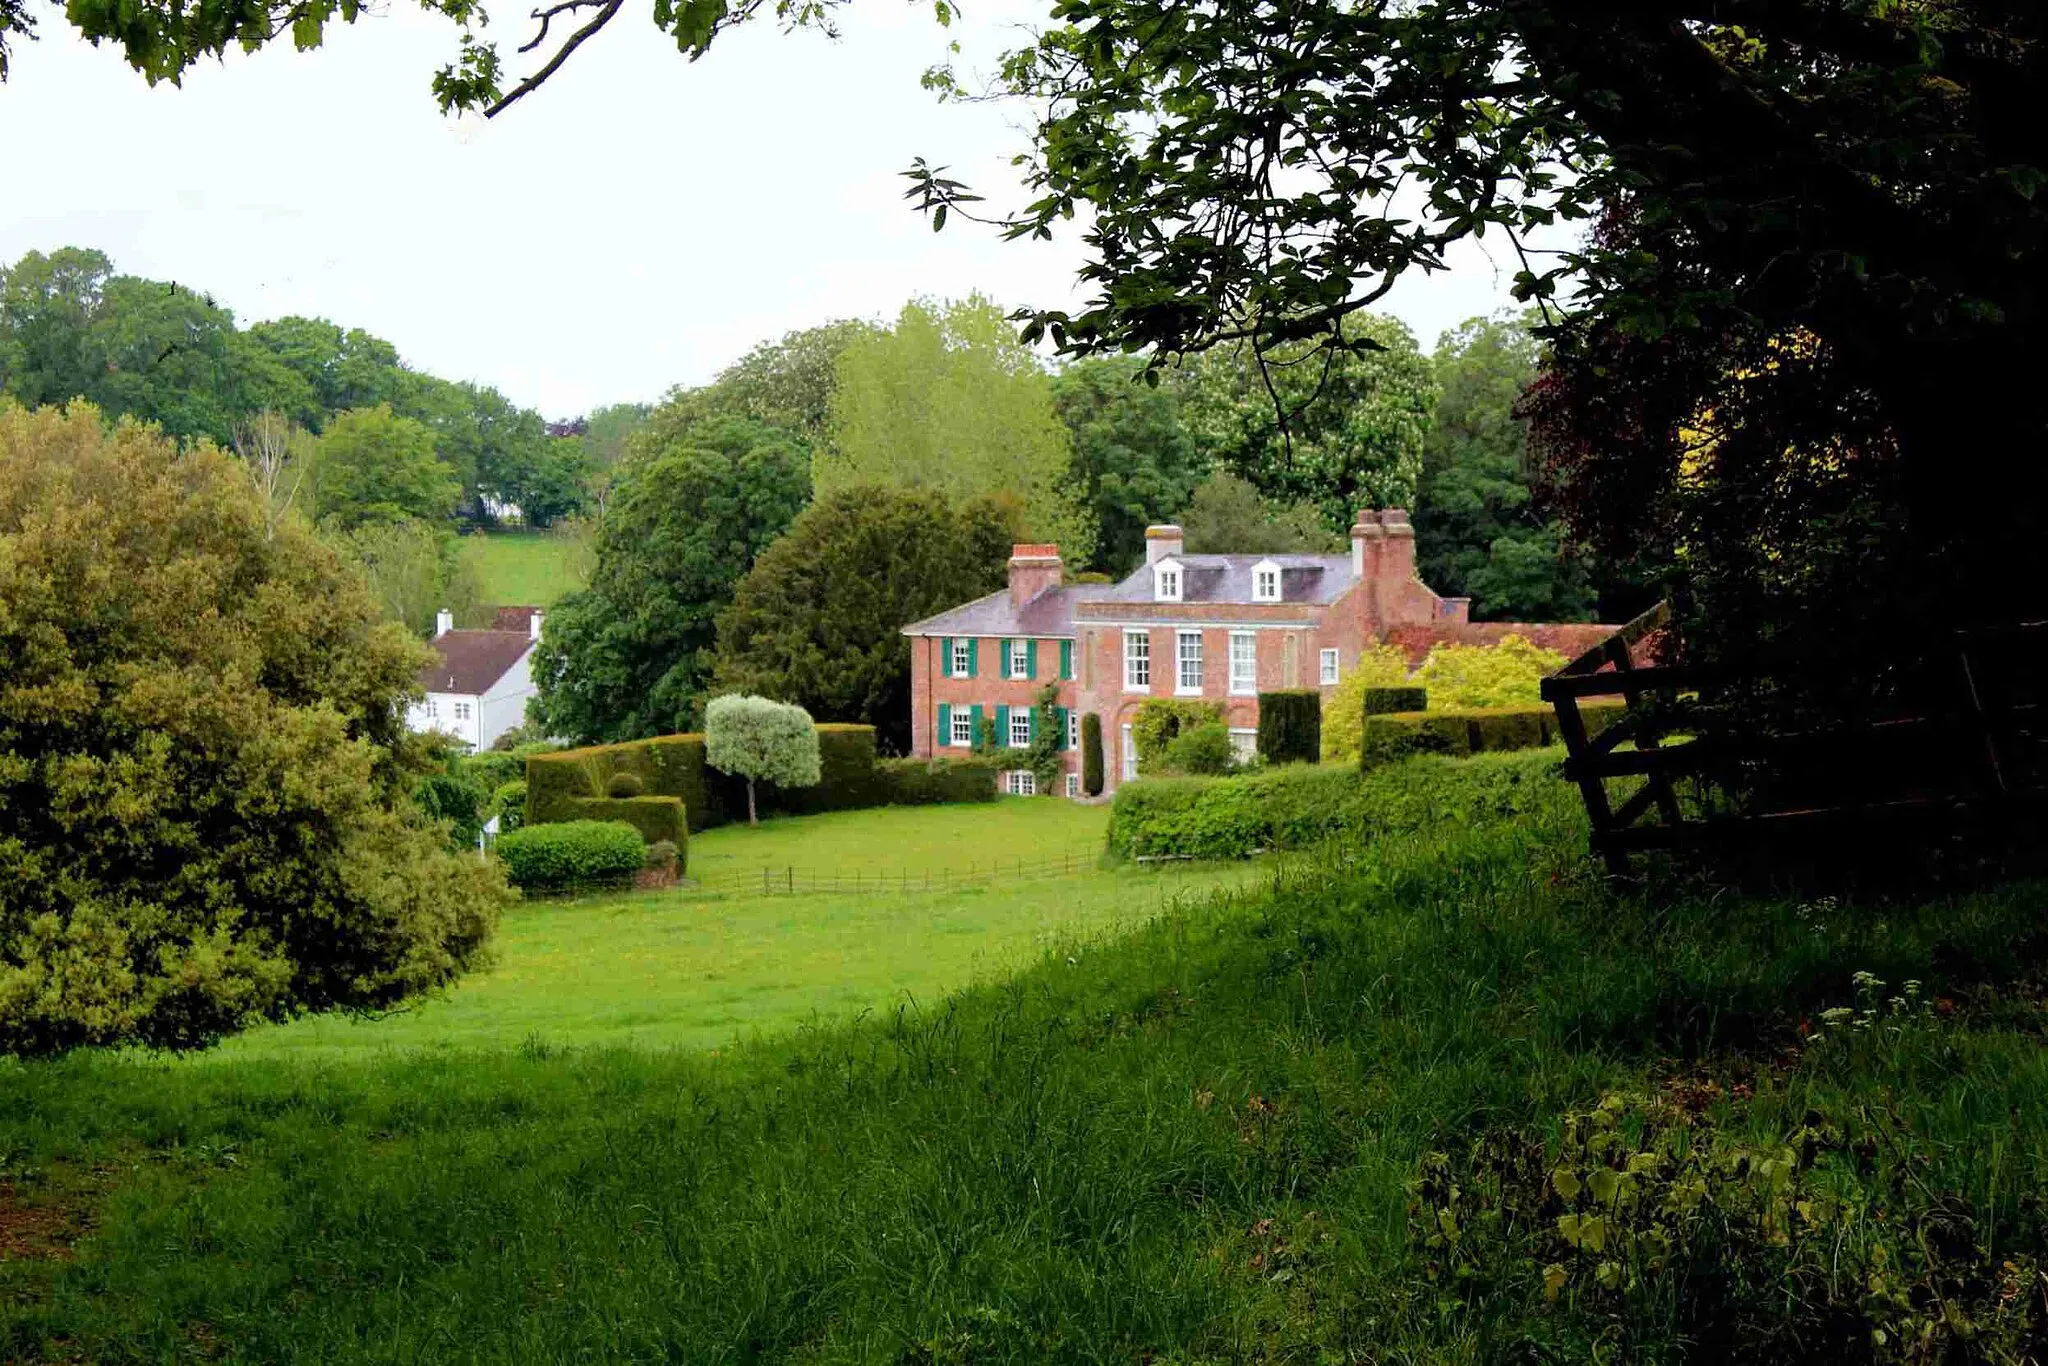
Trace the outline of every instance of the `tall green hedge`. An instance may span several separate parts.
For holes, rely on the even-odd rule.
[[[603,797],[615,775],[628,772],[639,778],[646,798],[675,798],[681,802],[688,830],[699,831],[745,816],[744,782],[707,766],[703,735],[689,733],[534,755],[527,760],[526,822],[530,825],[578,819],[586,814],[582,804]],[[801,814],[884,805],[898,800],[904,785],[877,760],[875,730],[867,725],[828,723],[818,725],[821,780],[817,786],[784,790],[763,783],[757,794],[761,811]],[[919,791],[978,791],[976,778],[953,783],[910,784]],[[908,800],[982,800],[980,794],[960,797],[915,797]],[[649,834],[650,841],[671,836]],[[988,796],[994,796],[991,775]]]
[[[1419,712],[1427,709],[1427,689],[1420,686],[1403,685],[1365,688],[1362,694],[1364,715],[1406,712]]]
[[[1084,795],[1091,797],[1100,796],[1104,787],[1104,751],[1102,725],[1099,715],[1093,712],[1083,714],[1081,725],[1082,747],[1082,788]]]
[[[906,758],[877,761],[874,772],[880,804],[909,805],[994,801],[997,795],[998,763],[982,758],[940,758],[929,760]]]
[[[1269,763],[1316,762],[1320,755],[1320,713],[1321,699],[1319,691],[1302,689],[1259,693],[1258,754]]]

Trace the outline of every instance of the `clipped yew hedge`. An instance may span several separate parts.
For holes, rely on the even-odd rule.
[[[1321,749],[1321,694],[1314,689],[1292,689],[1259,693],[1257,753],[1270,764],[1317,763]]]
[[[571,798],[568,804],[573,819],[624,823],[634,828],[648,845],[663,841],[673,842],[681,850],[686,849],[689,834],[685,809],[680,798],[660,795],[641,795],[625,798]]]
[[[586,818],[618,786],[621,791],[637,781],[640,794],[629,801],[674,800],[680,803],[685,830],[699,831],[746,817],[745,782],[708,766],[702,733],[683,734],[534,755],[527,760],[526,824],[535,825]],[[824,722],[818,725],[821,780],[816,786],[786,789],[761,783],[757,795],[761,813],[805,814],[882,805],[993,799],[995,767],[937,760],[962,771],[939,770],[936,776],[919,776],[911,770],[926,768],[925,760],[879,761],[873,726]],[[648,833],[649,840],[674,839],[681,847],[684,835],[652,834],[648,823],[657,819],[636,807],[616,814]]]

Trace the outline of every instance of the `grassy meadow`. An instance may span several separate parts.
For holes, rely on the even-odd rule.
[[[585,585],[574,566],[576,550],[565,536],[545,531],[501,530],[467,536],[462,541],[462,556],[478,578],[482,602],[494,605],[527,605],[547,607]]]
[[[47,1361],[1333,1362],[2026,1360],[2042,1347],[2048,1122],[2040,885],[1867,905],[1739,895],[1668,879],[1616,890],[1583,857],[1584,820],[1550,753],[1416,763],[1415,782],[1455,784],[1477,764],[1520,767],[1527,797],[1453,827],[1385,823],[1323,858],[1240,872],[1241,880],[975,980],[850,1022],[779,1030],[721,1049],[562,1044],[510,1021],[490,1048],[228,1051],[200,1063],[89,1055],[0,1069],[0,1360]],[[528,994],[576,996],[568,973],[540,971]],[[822,931],[785,900],[789,939]]]

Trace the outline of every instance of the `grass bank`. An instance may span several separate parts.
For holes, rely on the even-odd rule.
[[[504,530],[470,535],[462,540],[462,555],[477,575],[483,602],[495,605],[551,606],[560,598],[585,586],[574,568],[575,548],[565,537],[544,531]]]
[[[93,1057],[0,1069],[0,1146],[16,1189],[95,1190],[91,1229],[70,1255],[0,1262],[1,1358],[280,1360],[1099,1361],[1995,1359],[2037,1329],[2048,1075],[2040,1040],[2041,887],[1882,907],[1779,903],[1675,887],[1620,897],[1587,868],[1573,795],[1559,783],[1525,809],[1442,828],[1379,835],[1350,858],[1223,893],[1108,943],[1048,955],[1028,971],[854,1027],[803,1030],[718,1054],[603,1048],[160,1066]],[[1458,782],[1446,764],[1417,781]]]

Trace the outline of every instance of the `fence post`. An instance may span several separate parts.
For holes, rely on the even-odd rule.
[[[794,895],[794,888],[793,865],[786,865],[787,886],[790,894]]]
[[[765,865],[762,867],[763,887],[764,896],[772,893],[769,877],[769,870]]]

